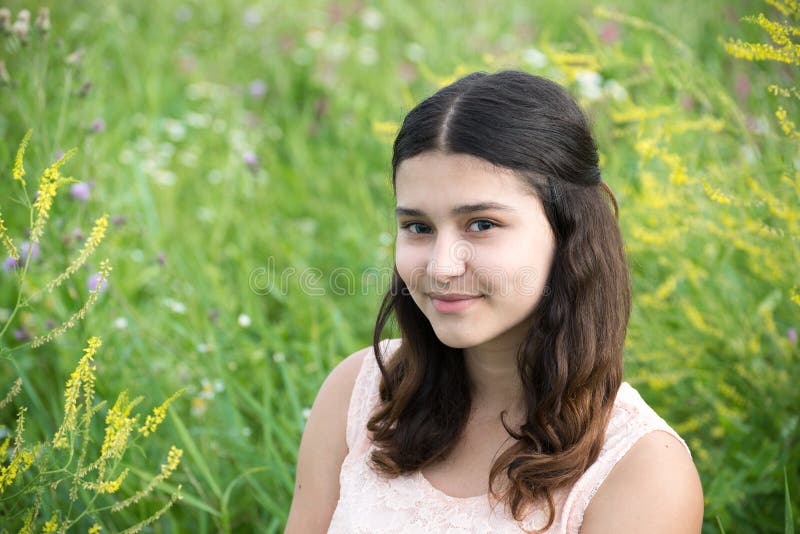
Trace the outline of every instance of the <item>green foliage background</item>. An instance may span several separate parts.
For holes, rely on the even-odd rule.
[[[26,158],[30,181],[64,149],[80,149],[64,171],[93,186],[87,203],[60,191],[40,253],[29,274],[33,287],[42,286],[64,266],[97,216],[110,212],[113,221],[98,257],[110,257],[115,268],[107,291],[86,320],[44,348],[19,350],[0,362],[0,387],[8,387],[20,373],[25,385],[15,404],[28,406],[29,441],[53,434],[61,417],[63,387],[89,335],[103,335],[104,347],[96,357],[99,396],[112,399],[124,388],[151,405],[186,387],[158,434],[127,459],[133,473],[154,469],[172,442],[184,449],[183,461],[171,484],[183,483],[183,500],[152,527],[156,532],[282,531],[291,500],[296,453],[308,408],[328,371],[342,358],[369,343],[377,307],[392,264],[394,227],[390,174],[391,138],[405,112],[441,85],[469,71],[519,68],[564,82],[579,97],[594,121],[604,176],[616,194],[634,282],[634,308],[626,351],[626,378],[689,443],[702,478],[706,499],[705,532],[775,532],[789,530],[786,502],[797,517],[800,488],[799,423],[800,350],[790,330],[800,327],[798,231],[800,227],[800,164],[797,141],[783,134],[773,112],[781,103],[796,122],[799,103],[767,93],[768,85],[792,86],[798,66],[739,60],[724,52],[723,39],[769,42],[765,31],[739,18],[761,12],[778,21],[784,17],[762,1],[648,2],[621,0],[598,10],[588,1],[542,2],[206,2],[156,2],[63,2],[50,4],[52,27],[46,39],[32,31],[28,46],[0,45],[11,82],[0,87],[0,202],[10,235],[22,241],[28,215],[10,202],[12,159],[26,130],[35,131]],[[85,301],[91,267],[81,271],[34,313],[23,309],[0,343],[5,348],[21,346],[20,334],[41,335]],[[154,498],[125,513],[97,519],[112,532],[154,512],[162,503]],[[0,270],[0,326],[16,300],[16,276]],[[14,14],[48,4],[34,1],[6,3]],[[10,433],[16,409],[6,408],[0,419]],[[267,272],[286,285],[266,292]]]

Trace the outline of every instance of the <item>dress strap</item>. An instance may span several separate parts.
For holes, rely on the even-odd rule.
[[[691,452],[687,444],[673,428],[650,407],[630,384],[623,382],[618,393],[611,419],[607,427],[605,441],[598,458],[571,489],[564,507],[564,512],[568,515],[566,523],[566,532],[577,534],[582,523],[584,513],[592,498],[606,479],[613,468],[640,438],[651,432],[659,430],[669,433],[681,443],[691,458]]]
[[[349,451],[359,453],[363,452],[369,447],[369,438],[366,426],[372,411],[378,402],[379,386],[382,377],[375,358],[374,350],[370,347],[365,353],[361,366],[354,385],[348,409],[346,431],[346,442]],[[399,345],[400,339],[381,340],[380,345],[382,353],[386,361],[390,355]]]

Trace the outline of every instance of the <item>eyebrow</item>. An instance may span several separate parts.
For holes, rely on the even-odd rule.
[[[514,212],[518,210],[506,205],[494,202],[481,202],[479,203],[469,204],[453,207],[450,212],[451,216],[458,216],[471,213],[484,211],[495,210],[509,212]],[[408,208],[398,206],[395,211],[397,217],[404,216],[425,216],[424,212],[418,209]]]

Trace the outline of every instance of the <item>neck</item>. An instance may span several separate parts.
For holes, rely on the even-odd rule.
[[[464,359],[466,368],[472,382],[472,395],[473,415],[478,419],[496,419],[502,411],[507,411],[506,421],[513,421],[524,416],[525,410],[522,384],[518,374],[516,356],[517,346],[482,345],[463,349]]]

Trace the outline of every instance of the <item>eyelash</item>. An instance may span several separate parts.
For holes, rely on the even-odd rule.
[[[413,235],[425,235],[418,232],[412,232],[408,229],[412,226],[417,225],[421,225],[428,226],[423,223],[417,222],[408,222],[401,225],[401,229],[405,230]],[[487,222],[493,225],[493,228],[501,227],[498,223],[488,219],[476,219],[471,221],[469,225],[470,226],[475,223],[480,222]],[[474,232],[477,233],[484,233],[492,228],[488,228],[490,229]]]

